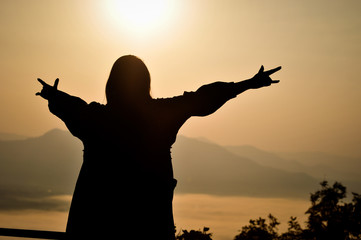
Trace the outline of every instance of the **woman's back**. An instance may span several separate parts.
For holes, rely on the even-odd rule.
[[[143,62],[134,56],[125,56],[118,59],[113,67],[106,87],[107,105],[102,105],[95,102],[88,104],[81,99],[57,90],[58,78],[53,87],[38,79],[43,86],[43,90],[38,94],[49,101],[49,110],[64,122],[72,134],[82,140],[84,147],[84,160],[75,189],[68,219],[67,232],[69,239],[150,239],[167,240],[174,239],[174,224],[172,210],[173,193],[176,181],[173,177],[170,149],[175,140],[179,129],[187,119],[193,116],[206,116],[213,113],[229,100],[235,97],[240,93],[249,89],[267,86],[279,82],[272,79],[268,76],[281,68],[277,68],[264,72],[263,65],[259,72],[251,79],[236,83],[217,82],[203,86],[195,92],[186,92],[181,96],[164,99],[153,99],[150,95],[150,75]]]
[[[105,219],[106,225],[110,224],[107,220],[120,216],[124,219],[123,226],[129,229],[140,227],[154,229],[152,230],[170,234],[166,239],[171,239],[174,227],[172,212],[172,204],[173,192],[176,182],[173,177],[170,149],[175,140],[177,132],[187,118],[176,110],[182,109],[176,106],[177,102],[171,99],[155,99],[145,104],[143,108],[133,109],[127,107],[114,109],[97,103],[92,103],[77,111],[83,120],[72,123],[69,118],[66,122],[68,126],[76,126],[77,122],[82,122],[82,127],[68,128],[84,142],[84,162],[78,180],[74,194],[68,223],[67,232],[71,234],[84,236],[85,232],[93,223],[97,222],[93,229],[98,229],[100,234],[105,231],[110,234],[111,230],[100,225],[96,219]],[[146,226],[140,223],[146,221]],[[115,225],[113,230],[118,231]],[[93,210],[98,207],[98,211]]]

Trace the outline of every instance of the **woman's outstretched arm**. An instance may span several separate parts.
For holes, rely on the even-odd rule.
[[[269,86],[271,85],[279,82],[279,80],[272,80],[270,76],[271,75],[281,69],[281,66],[278,67],[267,71],[264,71],[264,69],[263,65],[262,65],[259,71],[255,76],[250,79],[235,83],[235,85],[234,90],[237,95],[247,90],[252,89],[256,89]]]
[[[217,82],[202,86],[195,92],[189,93],[185,92],[184,96],[187,100],[188,109],[190,116],[205,116],[209,115],[213,113],[217,110],[225,103],[229,100],[236,97],[239,94],[247,90],[252,89],[256,89],[272,85],[279,82],[279,80],[271,80],[270,75],[280,70],[281,66],[264,72],[264,68],[262,65],[260,69],[255,76],[250,79],[234,83],[234,82],[229,83],[225,82]]]
[[[74,136],[81,137],[86,120],[86,112],[89,106],[85,101],[78,97],[72,96],[64,92],[58,90],[57,87],[60,79],[56,79],[53,86],[49,85],[39,78],[38,77],[38,81],[42,84],[43,87],[41,91],[36,93],[37,96],[40,96],[47,100],[50,112],[60,118],[66,125],[70,131]]]

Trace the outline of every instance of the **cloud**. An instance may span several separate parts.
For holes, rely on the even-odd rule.
[[[0,211],[17,210],[27,210],[31,209],[55,211],[68,211],[70,206],[71,196],[69,195],[56,195],[49,191],[42,191],[31,189],[31,191],[27,189],[21,188],[16,188],[0,186]]]

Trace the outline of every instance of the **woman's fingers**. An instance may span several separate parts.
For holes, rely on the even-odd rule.
[[[278,67],[264,72],[265,74],[270,75],[278,71],[283,67],[280,66]]]
[[[59,81],[59,78],[57,78],[54,83],[54,86],[52,86],[56,89],[57,89]]]
[[[262,65],[258,73],[263,73],[264,71],[264,66]]]
[[[44,86],[42,87],[50,86],[48,84],[41,79],[39,78],[36,79]],[[56,89],[57,89],[59,81],[59,78],[57,78],[54,83],[53,87]]]
[[[48,84],[43,81],[42,79],[38,78],[37,79],[43,86],[47,86]]]

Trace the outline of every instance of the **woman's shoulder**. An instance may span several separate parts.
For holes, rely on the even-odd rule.
[[[101,108],[105,107],[105,105],[94,101],[90,103],[89,102],[89,107],[97,108]]]
[[[97,113],[103,112],[105,109],[105,105],[94,101],[88,104],[88,111],[92,112]]]
[[[174,97],[158,98],[154,99],[154,102],[157,104],[173,104],[180,103],[192,98],[195,94],[195,92],[189,92],[185,91],[182,95],[172,96]]]
[[[196,100],[195,93],[193,92],[185,92],[181,95],[175,96],[174,97],[160,98],[154,99],[154,105],[153,109],[157,109],[159,111],[169,113],[172,115],[176,115],[189,116],[189,109],[191,109],[192,104],[195,104]]]

